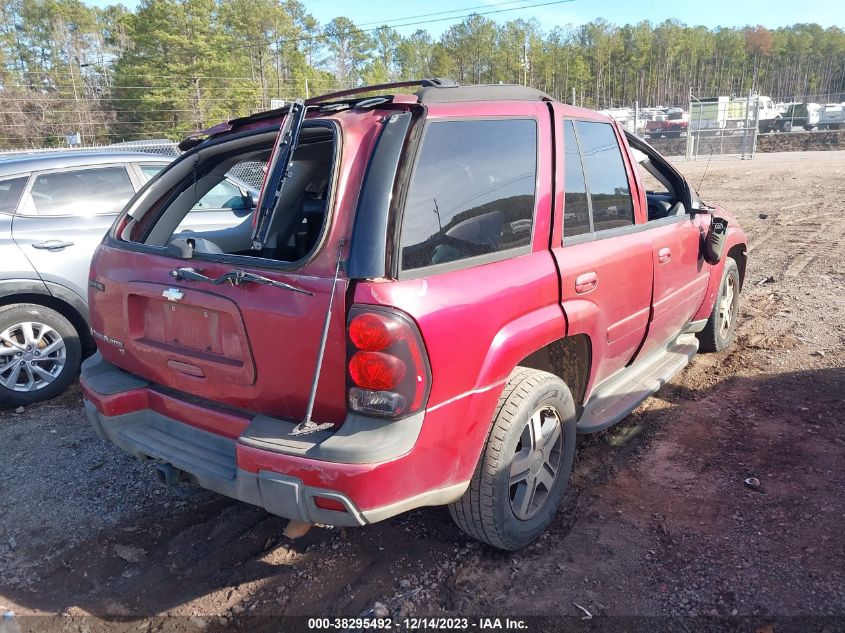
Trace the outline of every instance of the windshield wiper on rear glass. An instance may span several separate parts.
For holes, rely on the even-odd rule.
[[[313,296],[312,292],[299,288],[283,282],[273,280],[254,273],[238,269],[227,272],[215,279],[211,278],[192,268],[180,268],[170,272],[170,276],[177,280],[188,281],[201,281],[217,285],[221,285],[227,282],[234,286],[236,286],[246,283],[255,283],[277,287],[294,292],[305,294],[309,296]]]
[[[281,196],[284,184],[290,174],[289,169],[294,150],[298,143],[299,135],[305,118],[306,108],[303,99],[297,99],[292,103],[278,135],[270,161],[267,167],[267,174],[264,185],[260,194],[254,231],[252,237],[252,249],[258,251],[264,248],[269,230]]]

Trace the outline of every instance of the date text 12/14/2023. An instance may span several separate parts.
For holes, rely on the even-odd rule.
[[[401,619],[383,618],[367,618],[363,617],[345,618],[308,618],[308,630],[402,630],[425,631],[450,630],[459,631],[482,630],[515,630],[528,631],[528,625],[525,620],[514,618],[484,617],[476,618],[454,617],[409,617]]]

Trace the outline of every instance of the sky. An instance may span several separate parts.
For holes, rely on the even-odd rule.
[[[648,20],[656,23],[674,17],[687,24],[711,27],[757,25],[773,28],[804,22],[815,22],[825,27],[834,26],[845,27],[845,3],[841,0],[722,0],[604,0],[600,2],[584,0],[428,0],[423,3],[401,3],[351,2],[347,0],[302,0],[307,10],[323,24],[338,16],[347,16],[364,29],[387,23],[406,35],[419,28],[425,29],[437,36],[471,12],[477,12],[497,21],[536,17],[546,31],[557,25],[581,24],[601,17],[617,25]],[[89,5],[104,6],[119,0],[86,0]],[[138,0],[121,0],[133,10]],[[412,22],[428,22],[424,24],[399,25]]]

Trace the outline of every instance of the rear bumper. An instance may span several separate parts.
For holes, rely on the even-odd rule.
[[[379,521],[416,507],[449,503],[461,497],[468,485],[472,468],[456,468],[462,461],[444,454],[438,441],[422,433],[424,412],[394,423],[351,415],[338,431],[290,437],[295,423],[260,415],[250,418],[238,413],[195,404],[151,387],[148,383],[113,366],[97,354],[84,362],[81,377],[86,413],[99,434],[136,457],[153,460],[209,490],[262,507],[273,514],[303,522],[357,527]],[[437,467],[429,460],[443,457],[450,467]]]

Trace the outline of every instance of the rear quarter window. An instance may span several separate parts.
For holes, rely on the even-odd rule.
[[[424,133],[418,159],[412,176],[404,209],[400,237],[401,269],[406,272],[435,266],[439,269],[466,266],[504,258],[506,253],[520,254],[529,250],[533,225],[537,163],[537,125],[533,119],[498,119],[494,120],[440,121],[429,123]]]
[[[18,177],[0,180],[0,213],[11,214],[16,210],[19,200],[28,180],[28,176]]]

